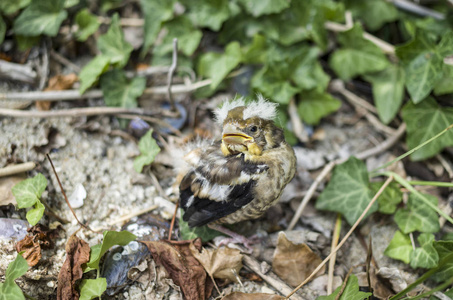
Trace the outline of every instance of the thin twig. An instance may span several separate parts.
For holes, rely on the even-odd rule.
[[[168,240],[171,241],[173,229],[175,224],[176,217],[179,206],[179,201],[177,201],[175,206],[174,215],[173,213],[172,219],[170,225]]]
[[[52,49],[50,52],[50,56],[57,61],[63,65],[71,69],[76,73],[80,73],[81,69],[78,65],[75,64],[65,57],[63,56],[59,53]]]
[[[389,149],[394,145],[401,139],[404,134],[406,130],[406,124],[402,123],[394,133],[393,135],[389,137],[378,145],[377,146],[357,154],[356,157],[362,160],[376,155],[381,153]]]
[[[331,248],[331,252],[335,249],[338,244],[339,239],[341,230],[342,216],[338,212],[335,224],[335,226],[332,238]],[[330,295],[333,291],[333,281],[335,265],[336,258],[336,254],[334,254],[329,262],[328,270],[328,274],[327,293]]]
[[[76,117],[83,116],[106,115],[114,115],[128,113],[126,114],[145,115],[149,114],[152,112],[143,109],[137,108],[104,107],[103,107],[88,107],[84,108],[79,108],[67,109],[48,111],[25,111],[12,109],[0,108],[0,116],[32,118],[33,117],[39,118],[62,117]]]
[[[450,179],[453,179],[453,169],[449,162],[445,159],[443,155],[439,154],[435,156],[439,161],[445,170],[448,174]]]
[[[132,18],[120,18],[120,24],[121,26],[130,27],[143,27],[145,23],[144,19]],[[111,22],[111,18],[106,17],[98,16],[98,21],[101,23],[106,24],[110,24]]]
[[[293,289],[289,286],[275,274],[271,271],[264,273],[262,271],[261,265],[259,261],[252,257],[248,255],[243,255],[243,264],[254,272],[263,279],[267,283],[278,291],[283,295],[290,293]],[[294,294],[292,300],[304,300],[299,296]]]
[[[42,199],[40,199],[41,203],[43,204],[45,208],[45,212],[46,214],[55,218],[61,223],[63,224],[67,224],[70,223],[69,221],[62,217],[58,215],[58,214],[52,207],[48,205],[46,201]]]
[[[94,89],[82,94],[80,94],[79,90],[46,91],[22,92],[0,93],[0,100],[32,101],[51,101],[74,100],[78,100],[92,98],[103,98],[103,93],[101,89]],[[172,86],[171,90],[173,94],[182,94],[191,92],[203,87],[210,85],[212,81],[211,78],[188,85],[182,84]],[[157,95],[167,95],[167,86],[159,86],[157,87],[151,87],[146,89],[142,94],[146,95],[152,94]]]
[[[361,221],[365,216],[372,206],[383,192],[388,185],[393,181],[393,176],[390,176],[384,183],[365,209],[357,220],[335,249],[324,260],[304,281],[289,294],[285,297],[288,299],[298,290],[304,285],[312,279],[317,273],[331,258],[343,245],[354,231]]]
[[[431,17],[437,20],[444,20],[445,18],[445,14],[439,12],[422,6],[413,2],[405,0],[390,0],[396,7],[409,12],[415,14],[425,17]]]
[[[292,97],[289,103],[288,108],[288,113],[290,117],[292,128],[294,133],[299,140],[301,142],[305,143],[309,140],[307,132],[304,130],[304,126],[301,119],[298,115],[294,97]]]
[[[0,177],[3,177],[20,173],[27,172],[34,169],[36,166],[37,165],[33,162],[25,162],[27,163],[23,163],[14,165],[7,166],[2,168],[0,168]]]
[[[173,81],[173,76],[175,71],[177,67],[178,57],[177,49],[178,45],[178,39],[174,37],[173,42],[173,43],[172,63],[169,70],[167,80],[167,97],[169,102],[171,106],[171,111],[175,112],[177,111],[173,98],[171,89]]]
[[[50,163],[59,185],[62,193],[66,202],[72,213],[79,225],[86,229],[91,230],[89,227],[84,224],[80,222],[75,212],[70,204],[65,192],[63,188],[58,175],[56,171],[52,161],[48,153],[46,155]]]

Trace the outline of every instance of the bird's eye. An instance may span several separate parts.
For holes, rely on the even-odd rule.
[[[254,133],[258,131],[258,127],[254,125],[249,128],[250,132]]]

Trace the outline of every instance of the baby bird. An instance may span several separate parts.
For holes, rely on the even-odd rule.
[[[224,102],[223,106],[215,111],[216,122],[223,127],[222,139],[192,150],[185,156],[189,169],[180,183],[180,206],[184,211],[183,219],[191,227],[216,224],[231,224],[250,219],[255,219],[263,215],[270,207],[278,202],[284,188],[294,176],[296,167],[296,159],[292,147],[285,141],[283,131],[274,124],[277,104],[265,100],[262,96],[258,96],[258,100],[246,105],[242,98]]]

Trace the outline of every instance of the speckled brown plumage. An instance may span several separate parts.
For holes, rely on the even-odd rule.
[[[184,212],[183,219],[192,227],[216,223],[226,223],[230,224],[260,217],[273,205],[277,203],[285,186],[289,183],[294,176],[296,161],[293,149],[285,141],[282,129],[276,126],[273,119],[276,114],[276,104],[265,101],[261,96],[258,100],[246,106],[242,99],[226,102],[221,109],[216,111],[218,123],[223,126],[222,140],[199,147],[188,153],[184,158],[190,166],[180,184],[180,205]]]

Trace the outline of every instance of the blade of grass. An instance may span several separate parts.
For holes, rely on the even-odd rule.
[[[393,177],[397,182],[403,186],[412,193],[414,194],[420,199],[427,205],[433,209],[440,215],[450,222],[452,225],[453,223],[453,219],[447,214],[440,209],[440,208],[433,204],[424,196],[419,192],[406,180],[399,175],[393,172],[383,172],[380,174],[389,177]]]
[[[453,183],[446,182],[428,181],[408,181],[409,184],[414,185],[429,186],[446,187],[453,187]]]
[[[445,264],[453,261],[453,253],[451,253],[444,258],[439,262],[437,267],[434,268],[425,273],[414,282],[408,286],[403,290],[394,296],[389,299],[390,300],[398,300],[418,285],[420,284],[429,278],[434,274],[440,270]]]
[[[450,286],[453,282],[453,278],[451,278],[451,279],[440,285],[430,290],[415,297],[411,297],[403,298],[403,300],[406,299],[415,300],[424,298],[433,294],[438,291],[444,290],[446,288]]]
[[[440,132],[436,135],[424,142],[412,149],[392,160],[379,167],[376,168],[370,172],[371,177],[372,177],[376,176],[374,174],[379,170],[391,165],[396,162],[401,160],[414,152],[428,144],[438,138],[444,134],[449,130],[453,128],[453,124],[450,124],[449,126]]]

